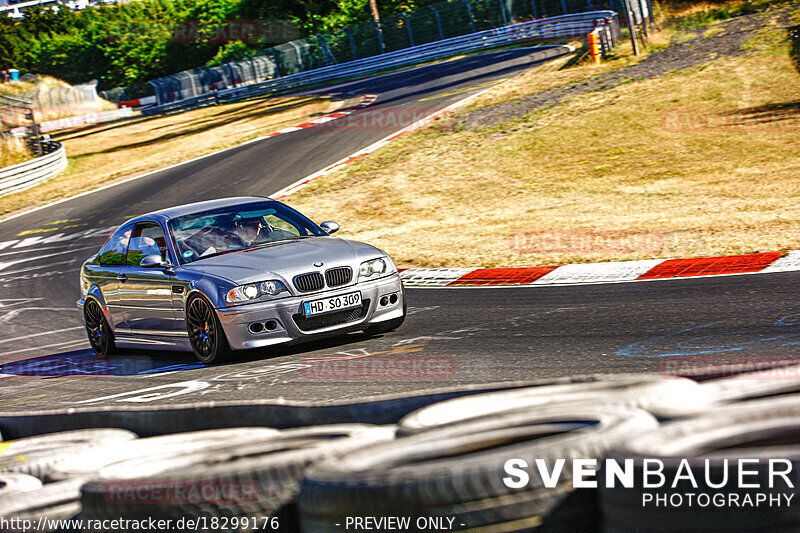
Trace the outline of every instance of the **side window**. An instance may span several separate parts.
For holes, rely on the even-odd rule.
[[[130,266],[138,266],[143,258],[150,255],[159,255],[163,258],[167,258],[167,251],[166,242],[163,230],[158,224],[152,223],[141,223],[136,225],[133,231],[127,253],[127,259],[126,264]]]
[[[104,266],[120,266],[125,264],[126,252],[133,227],[129,225],[119,229],[112,235],[101,249],[98,255],[99,263]]]

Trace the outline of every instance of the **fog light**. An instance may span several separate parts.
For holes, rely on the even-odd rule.
[[[264,326],[267,331],[272,331],[276,329],[278,324],[277,323],[277,322],[273,320],[270,320],[266,322]]]
[[[249,328],[250,332],[255,334],[261,332],[263,329],[263,325],[260,323],[256,322],[249,325]]]
[[[384,296],[382,298],[381,296],[380,302],[381,306],[385,306],[388,305],[388,301],[389,301],[388,297]]]
[[[391,303],[391,304],[395,304],[398,302],[398,298],[397,294],[392,294],[389,299]]]

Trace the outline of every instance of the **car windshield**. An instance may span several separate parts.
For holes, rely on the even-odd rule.
[[[298,212],[279,202],[273,201],[243,204],[183,216],[170,221],[169,226],[176,243],[181,262],[188,263],[203,258],[271,243],[314,236],[323,236],[328,235],[321,228]]]

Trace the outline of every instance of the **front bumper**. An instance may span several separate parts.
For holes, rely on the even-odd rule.
[[[399,273],[394,274],[372,281],[364,281],[346,286],[267,302],[219,308],[217,312],[230,347],[235,350],[255,348],[334,334],[353,329],[363,329],[369,325],[397,318],[403,315],[405,306],[402,286]],[[303,302],[315,299],[332,297],[360,290],[362,298],[362,308],[334,312],[311,319],[302,317]],[[385,298],[388,302],[384,306],[380,301]]]

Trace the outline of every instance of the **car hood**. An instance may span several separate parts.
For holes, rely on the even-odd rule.
[[[386,254],[374,246],[359,242],[331,237],[313,237],[301,239],[277,242],[251,249],[238,251],[198,260],[183,266],[187,270],[227,279],[239,285],[272,279],[281,279],[289,281],[298,274],[316,271],[323,271],[332,267],[346,265],[351,266],[356,272],[361,262]],[[315,267],[314,262],[323,262],[323,267]]]

